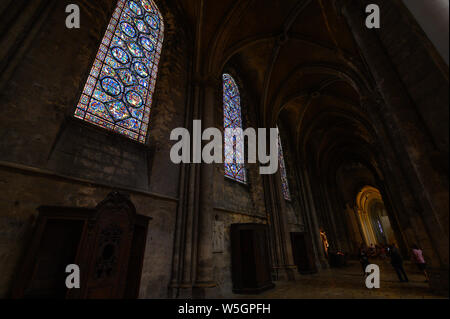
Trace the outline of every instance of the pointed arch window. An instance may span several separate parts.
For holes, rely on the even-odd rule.
[[[227,74],[223,74],[223,98],[224,120],[224,129],[228,128],[233,129],[242,128],[241,102],[240,97],[239,89],[235,81],[231,75]],[[243,136],[234,136],[232,141],[228,141],[225,133],[225,143],[231,143],[228,145],[233,145],[233,153],[225,153],[225,176],[236,181],[243,183],[247,183],[245,165],[237,162],[236,158],[243,158],[243,154],[238,154],[242,151],[240,147],[236,147],[239,143],[243,143]]]
[[[278,134],[278,148],[279,152],[278,154],[279,158],[280,172],[281,177],[282,193],[284,198],[289,201],[291,200],[291,196],[289,188],[285,163],[280,134]]]
[[[74,115],[75,117],[126,136],[141,143],[145,143],[147,135],[151,108],[158,70],[158,66],[164,37],[164,24],[162,16],[153,0],[119,0],[103,39]]]

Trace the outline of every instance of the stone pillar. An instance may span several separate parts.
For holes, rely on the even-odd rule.
[[[318,240],[317,231],[318,228],[313,221],[313,214],[315,214],[314,206],[310,203],[308,194],[307,194],[304,177],[303,176],[302,166],[298,165],[296,168],[296,180],[299,187],[299,199],[301,203],[301,208],[303,212],[302,217],[306,227],[305,230],[310,237],[313,250],[315,264],[317,270],[322,268],[321,253],[323,254],[322,245]]]
[[[415,218],[422,219],[426,229],[425,231],[433,244],[433,248],[438,256],[437,260],[432,260],[430,272],[432,277],[431,286],[448,290],[449,243],[448,238],[448,181],[435,170],[430,160],[430,155],[433,151],[433,141],[425,134],[426,130],[420,118],[412,101],[383,46],[377,34],[376,29],[367,29],[365,25],[366,15],[364,5],[365,1],[335,0],[336,6],[347,22],[358,46],[377,85],[378,90],[385,103],[380,104],[380,114],[392,141],[414,194],[417,199],[417,212]]]
[[[214,208],[214,187],[213,183],[214,177],[214,164],[201,163],[200,168],[200,190],[199,194],[200,202],[198,214],[198,225],[197,229],[198,237],[197,250],[198,248],[197,265],[197,271],[194,286],[194,297],[199,298],[203,298],[214,297],[216,293],[215,289],[210,288],[216,288],[216,284],[214,280],[214,263],[212,249],[213,238],[212,234],[213,230]],[[218,100],[215,95],[217,89],[220,85],[219,81],[215,81],[214,78],[208,78],[202,85],[203,100],[202,109],[202,130],[215,126],[214,119],[214,115],[215,105]]]
[[[342,250],[343,248],[341,239],[343,238],[340,226],[343,224],[339,225],[336,222],[335,214],[338,212],[335,212],[333,207],[331,203],[331,198],[329,193],[327,189],[321,184],[322,195],[324,202],[325,211],[328,216],[329,226],[331,230],[333,240],[332,247],[335,250]],[[326,235],[329,236],[329,234]]]
[[[310,213],[311,219],[311,235],[313,240],[315,240],[317,249],[319,268],[325,269],[329,267],[327,258],[323,249],[323,245],[322,240],[320,236],[319,229],[319,224],[314,199],[312,195],[312,192],[308,173],[305,168],[301,168],[302,179],[304,182],[304,192],[309,204]]]
[[[178,211],[172,279],[169,295],[175,298],[213,298],[217,296],[216,284],[214,278],[214,263],[212,250],[213,214],[214,197],[213,190],[213,184],[214,164],[198,163],[184,165],[181,180],[181,196]],[[192,111],[188,110],[188,116],[187,127],[192,127],[192,119],[202,120],[202,130],[214,126],[214,107],[217,100],[215,95],[217,87],[220,83],[212,78],[195,79],[192,98]],[[191,139],[194,132],[191,128]],[[196,150],[192,149],[192,155]]]
[[[174,298],[193,298],[193,287],[195,279],[196,266],[197,238],[196,234],[198,217],[198,196],[199,164],[183,164],[181,170],[180,183],[180,195],[179,204],[177,210],[177,216],[175,232],[175,238],[172,267],[172,277],[169,289],[169,297]],[[186,102],[186,116],[185,127],[189,129],[192,136],[192,124],[194,118],[198,118],[200,93],[200,87],[195,83],[189,92],[188,98]]]
[[[294,263],[291,240],[287,220],[287,207],[281,189],[282,189],[280,172],[279,171],[275,174],[270,176],[271,183],[271,193],[274,200],[275,207],[272,211],[272,218],[275,241],[277,252],[278,250],[278,258],[275,259],[276,264],[273,265],[278,280],[295,280],[298,275],[297,267]]]

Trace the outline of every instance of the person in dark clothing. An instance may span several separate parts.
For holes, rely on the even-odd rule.
[[[407,282],[409,281],[405,271],[403,267],[403,260],[397,247],[396,247],[394,243],[390,248],[390,252],[391,264],[394,268],[401,283],[402,282]]]
[[[366,248],[364,244],[361,244],[358,256],[363,269],[363,273],[365,277],[367,275],[366,270],[367,267],[370,263],[368,257],[367,249]]]

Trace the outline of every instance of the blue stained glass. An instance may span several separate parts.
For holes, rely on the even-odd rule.
[[[150,33],[150,30],[145,22],[139,19],[135,19],[135,24],[137,28],[141,33],[148,34]]]
[[[145,143],[148,131],[151,107],[164,35],[164,22],[159,10],[153,0],[118,0],[117,6],[114,12],[107,30],[101,43],[97,56],[75,112],[74,116],[104,128],[123,134],[132,139]]]
[[[149,75],[149,71],[145,64],[140,62],[137,62],[133,64],[134,71],[142,78],[147,78]]]
[[[289,187],[286,170],[284,158],[283,150],[282,148],[280,135],[278,135],[278,139],[279,161],[281,180],[283,197],[287,200],[291,200],[291,196],[290,192]]]
[[[119,82],[113,78],[109,77],[105,77],[105,78],[101,80],[101,85],[104,91],[108,94],[112,96],[115,96],[120,95],[120,94],[122,90]]]
[[[139,109],[133,108],[130,110],[133,117],[139,120],[142,120],[143,118],[143,114],[144,116],[142,108],[137,108]]]
[[[131,106],[134,108],[139,108],[141,107],[143,102],[143,98],[137,92],[133,91],[129,91],[126,95],[126,99],[130,106]]]
[[[103,116],[108,116],[109,114],[106,110],[103,104],[97,101],[93,100],[92,100],[89,107],[92,110],[97,114]]]
[[[147,0],[142,0],[144,1],[141,1],[142,6],[145,11],[150,12],[154,12],[154,8],[151,4],[151,1]]]
[[[100,88],[94,91],[94,95],[92,96],[96,97],[94,98],[101,102],[109,102],[115,99],[112,97],[103,92],[104,91]]]
[[[145,19],[146,19],[146,21],[150,26],[151,27],[156,30],[159,28],[159,21],[157,16],[153,15],[147,15]]]
[[[127,45],[128,49],[133,56],[136,57],[143,57],[144,55],[143,51],[142,50],[137,43],[133,42],[129,42]]]
[[[154,51],[155,48],[153,43],[150,39],[146,37],[142,37],[140,40],[140,44],[141,44],[143,48],[150,52]]]
[[[129,62],[130,58],[126,51],[119,47],[115,47],[111,49],[112,55],[119,63],[126,64]]]
[[[129,37],[134,38],[136,35],[136,31],[132,25],[127,22],[122,22],[120,26],[122,31]]]
[[[108,56],[107,56],[105,60],[105,64],[107,64],[107,65],[112,67],[113,68],[119,68],[120,66],[120,65],[117,61],[113,59]],[[92,75],[92,72],[91,73]]]
[[[143,13],[142,9],[140,7],[137,3],[133,1],[129,1],[128,4],[129,7],[132,12],[138,16],[141,16]]]
[[[125,105],[122,101],[115,101],[106,105],[111,115],[114,119],[116,121],[124,120],[130,116],[127,109]]]
[[[125,120],[118,123],[118,125],[124,128],[132,131],[137,132],[139,131],[139,123],[141,122],[133,118],[129,118]]]
[[[239,90],[237,85],[232,76],[228,74],[223,74],[223,97],[224,119],[224,129],[230,128],[231,129],[242,128],[242,122]],[[236,146],[244,142],[241,135],[233,137],[233,140],[228,140],[229,137],[225,134],[225,143],[229,143],[229,145],[233,145],[233,152],[229,154],[225,153],[225,176],[229,178],[242,183],[246,183],[246,174],[245,165],[237,162],[237,158],[244,156],[240,153],[241,149]]]
[[[124,85],[128,86],[134,84],[135,82],[135,78],[132,73],[129,69],[122,69],[117,71],[118,75]]]
[[[113,77],[117,74],[116,73],[115,69],[106,65],[105,65],[103,69],[104,74]]]

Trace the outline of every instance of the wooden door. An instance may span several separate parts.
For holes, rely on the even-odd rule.
[[[307,274],[316,272],[316,268],[315,266],[312,248],[312,244],[308,235],[309,234],[297,232],[291,232],[291,243],[292,245],[294,262],[297,267],[299,272],[303,274]]]
[[[22,259],[21,265],[17,271],[12,293],[12,298],[18,298],[22,299],[31,298],[42,298],[61,299],[65,298],[67,292],[67,288],[65,284],[65,279],[67,275],[65,271],[67,265],[75,263],[78,247],[80,242],[87,218],[94,210],[62,207],[40,207],[38,216],[33,234],[30,238],[30,242]]]
[[[271,280],[271,270],[266,231],[266,225],[260,224],[233,224],[231,227],[231,244],[233,292],[238,293],[259,293],[274,286]]]
[[[259,283],[259,287],[263,287],[266,285],[271,285],[271,269],[270,264],[271,264],[269,252],[269,247],[265,224],[263,227],[256,228],[254,233],[255,239],[255,255],[256,263],[255,270],[257,283]]]

